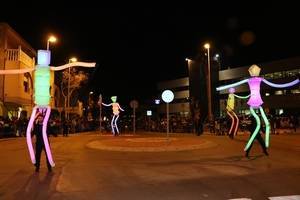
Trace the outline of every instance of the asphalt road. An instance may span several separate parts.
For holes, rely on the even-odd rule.
[[[94,134],[81,134],[68,137],[50,137],[51,144],[56,165],[51,174],[47,172],[44,153],[42,157],[40,173],[34,173],[34,167],[30,162],[24,138],[0,140],[0,199],[6,200],[15,199],[29,200],[33,199],[52,200],[62,199],[71,200],[113,199],[122,200],[148,199],[163,200],[175,199],[194,200],[216,200],[246,198],[258,200],[281,196],[300,195],[300,135],[271,135],[271,144],[268,157],[263,154],[258,143],[254,144],[249,159],[244,157],[243,149],[248,136],[239,136],[234,141],[225,136],[216,136],[204,135],[199,137],[195,136],[176,136],[177,140],[183,139],[193,141],[208,141],[214,145],[192,150],[178,151],[144,152],[110,151],[87,147],[90,142],[115,140],[110,136],[101,136]],[[121,136],[117,138],[120,145],[126,146],[129,137]],[[147,144],[140,142],[135,148],[143,147]],[[300,199],[300,196],[294,196],[294,199]]]

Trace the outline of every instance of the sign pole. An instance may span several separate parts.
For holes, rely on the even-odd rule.
[[[169,103],[166,103],[167,115],[167,138],[169,138]]]
[[[136,122],[135,109],[135,105],[133,108],[133,131],[135,135],[136,129]]]

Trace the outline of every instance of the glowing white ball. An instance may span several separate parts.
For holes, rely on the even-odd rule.
[[[162,94],[162,98],[164,102],[169,103],[173,101],[174,97],[174,93],[170,90],[165,90]]]

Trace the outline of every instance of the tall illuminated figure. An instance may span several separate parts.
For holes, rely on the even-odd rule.
[[[51,56],[50,51],[46,50],[38,50],[38,65],[34,68],[27,69],[5,70],[0,70],[0,74],[20,74],[34,71],[34,99],[35,105],[32,112],[27,128],[26,135],[27,144],[31,160],[34,165],[36,162],[34,151],[31,138],[31,132],[35,118],[37,115],[37,109],[39,113],[46,113],[43,122],[43,126],[42,130],[43,134],[43,139],[47,156],[50,164],[53,168],[55,165],[51,152],[47,136],[47,126],[48,120],[50,116],[51,108],[49,105],[50,101],[50,70],[56,71],[65,69],[71,67],[77,66],[86,67],[95,67],[95,63],[76,62],[56,67],[49,67]]]
[[[263,102],[261,96],[260,91],[260,87],[261,81],[272,87],[279,88],[283,88],[292,86],[298,83],[299,83],[299,79],[297,79],[289,83],[282,84],[278,84],[272,83],[263,78],[259,76],[261,69],[261,68],[256,65],[252,65],[248,70],[250,74],[251,78],[245,79],[241,81],[231,84],[223,86],[217,88],[217,91],[219,91],[227,89],[241,85],[245,83],[248,83],[250,90],[250,97],[247,103],[250,107],[250,111],[256,120],[257,125],[244,150],[245,152],[249,148],[255,138],[257,134],[260,129],[261,124],[259,116],[255,113],[255,109],[259,110],[263,118],[266,127],[265,134],[265,143],[266,147],[269,147],[269,142],[270,124],[262,107]]]
[[[235,97],[243,99],[249,98],[250,95],[244,96],[240,96],[233,93],[235,93],[235,89],[234,88],[230,88],[229,90],[229,94],[228,96],[226,110],[227,110],[227,114],[230,116],[231,120],[231,126],[229,132],[229,136],[232,140],[237,133],[239,124],[239,119],[235,112],[234,113],[235,101]]]
[[[111,97],[112,103],[108,104],[106,104],[102,102],[101,101],[102,105],[107,106],[112,106],[113,116],[113,117],[111,121],[111,126],[113,135],[115,136],[119,134],[119,130],[117,124],[117,119],[118,121],[120,111],[118,110],[124,111],[119,104],[119,103],[115,102],[117,101],[117,96],[113,96]],[[115,131],[116,129],[116,133]]]

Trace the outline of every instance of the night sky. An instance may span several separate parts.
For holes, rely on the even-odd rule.
[[[236,8],[227,9],[223,8],[210,7],[211,11],[207,12],[203,7],[189,5],[175,8],[142,6],[138,8],[112,7],[108,8],[86,7],[68,7],[51,9],[43,11],[20,9],[13,12],[2,10],[0,17],[0,21],[8,23],[36,49],[46,48],[47,35],[52,32],[58,39],[58,43],[49,45],[52,52],[52,65],[60,65],[66,63],[71,56],[75,56],[84,61],[96,61],[99,67],[92,71],[89,84],[91,90],[97,94],[101,93],[105,96],[117,95],[122,103],[134,98],[141,100],[153,98],[156,93],[156,81],[178,78],[187,76],[187,70],[186,57],[192,58],[199,54],[204,54],[203,45],[207,40],[212,44],[212,55],[218,52],[221,56],[221,68],[236,67],[286,58],[300,55],[299,23],[300,15],[294,10],[289,10],[292,6],[286,7],[270,5],[262,6],[257,10],[257,6]]]

